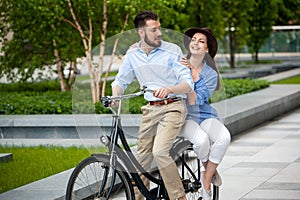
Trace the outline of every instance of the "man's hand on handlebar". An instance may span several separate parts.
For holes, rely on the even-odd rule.
[[[119,105],[119,101],[115,100],[111,101],[111,102],[109,106],[112,107],[118,107]]]
[[[102,104],[106,107],[118,107],[120,104],[119,100],[126,99],[134,97],[139,96],[147,92],[153,93],[153,96],[160,99],[167,98],[169,94],[173,93],[172,89],[167,87],[165,88],[160,88],[156,90],[147,89],[146,85],[145,86],[141,87],[140,92],[135,93],[131,94],[127,94],[118,96],[105,96],[101,98]]]

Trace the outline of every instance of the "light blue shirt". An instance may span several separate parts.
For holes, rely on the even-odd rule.
[[[199,75],[199,79],[198,81],[194,83],[194,92],[195,90],[197,96],[195,105],[188,105],[188,103],[187,102],[188,114],[187,119],[189,119],[193,120],[199,124],[206,119],[211,118],[218,118],[218,116],[217,111],[208,103],[209,99],[215,90],[217,86],[218,80],[218,76],[217,72],[205,63],[204,64],[203,69]]]
[[[180,64],[180,59],[182,56],[182,52],[179,46],[168,42],[162,41],[161,46],[154,49],[147,55],[140,47],[140,44],[130,48],[127,52],[124,58],[123,62],[115,79],[112,84],[112,87],[119,85],[124,92],[128,85],[136,78],[141,86],[147,86],[148,89],[154,90],[165,87],[174,86],[179,84],[185,82],[189,84],[192,89],[194,85],[189,69]],[[160,99],[154,97],[152,93],[148,92],[144,94],[144,98],[148,101],[155,101]],[[174,96],[186,98],[186,94],[173,94],[168,97]]]

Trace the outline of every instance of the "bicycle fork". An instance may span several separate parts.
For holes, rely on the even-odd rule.
[[[111,146],[110,145],[110,139],[105,135],[100,136],[100,141],[108,147],[110,148],[111,147],[110,152],[110,155],[109,166],[105,166],[105,172],[103,175],[102,182],[99,193],[99,199],[105,193],[105,189],[107,182],[108,179],[110,179],[110,182],[109,189],[106,194],[106,199],[110,199],[110,197],[113,191],[113,189],[116,183],[116,178],[117,170],[113,167],[116,166],[117,158],[116,152],[115,150],[115,146],[117,138],[117,130],[115,130],[115,134],[113,134],[113,141]]]
[[[115,159],[112,157],[116,157],[114,156],[110,157],[112,158],[109,165],[102,166],[105,170],[102,177],[101,185],[99,189],[98,195],[97,195],[99,200],[100,199],[106,198],[107,200],[111,198],[110,197],[113,191],[113,189],[116,183],[116,173],[117,175],[116,169],[114,169],[112,164],[115,163]],[[108,191],[106,191],[107,186],[109,187]],[[108,184],[108,180],[110,180],[109,186]]]

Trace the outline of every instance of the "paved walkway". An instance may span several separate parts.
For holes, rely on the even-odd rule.
[[[256,200],[261,199],[283,200],[300,199],[300,111],[300,107],[298,109],[286,115],[277,118],[271,121],[237,136],[233,138],[226,155],[222,163],[219,168],[222,176],[224,184],[221,188],[220,200]]]

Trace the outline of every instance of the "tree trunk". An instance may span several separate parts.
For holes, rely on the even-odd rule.
[[[94,81],[95,78],[94,75],[95,74],[93,69],[92,62],[91,51],[86,51],[86,56],[87,62],[89,73],[90,81],[90,85],[92,96],[93,103],[96,103],[97,102],[96,93],[96,89]]]
[[[91,50],[92,48],[92,36],[93,38],[92,31],[93,33],[92,21],[90,18],[88,19],[89,27],[89,33],[88,38],[85,34],[85,33],[80,25],[79,21],[78,21],[76,16],[72,5],[71,0],[68,0],[68,6],[71,14],[74,21],[74,23],[71,22],[67,20],[64,21],[66,21],[76,28],[80,34],[85,50],[85,53],[88,67],[90,79],[90,85],[92,96],[93,103],[96,103],[99,98],[99,95],[97,98],[95,83],[94,84],[95,77],[95,73],[92,64]],[[88,5],[86,6],[89,6],[89,3],[87,2]]]
[[[101,39],[102,41],[100,45],[99,59],[98,66],[98,72],[96,78],[96,90],[97,100],[101,99],[100,98],[101,84],[101,79],[103,71],[104,56],[105,48],[106,33],[107,27],[107,11],[106,0],[103,0],[103,20],[102,24]]]
[[[234,31],[229,30],[231,31],[229,32],[230,44],[230,66],[231,68],[235,68],[235,44]]]
[[[52,41],[54,49],[54,53],[55,59],[57,66],[58,75],[60,82],[61,91],[65,91],[67,90],[66,87],[64,79],[65,79],[63,72],[64,69],[63,66],[62,60],[59,52],[57,48],[57,44],[55,39],[52,40]],[[54,31],[55,27],[52,23],[51,27]]]
[[[259,53],[257,49],[255,52],[255,63],[258,63],[259,62],[258,57],[258,53]]]
[[[72,62],[70,62],[70,67],[72,67],[73,71],[73,73],[71,77],[71,80],[69,86],[70,90],[71,88],[75,82],[76,80],[77,75],[78,73],[77,64],[76,60]]]
[[[66,87],[64,79],[62,59],[61,58],[59,52],[56,47],[57,47],[56,41],[53,38],[54,53],[56,60],[58,74],[60,82],[61,91],[65,91],[67,90]]]
[[[70,91],[72,87],[72,86],[75,82],[78,71],[77,73],[77,65],[76,61],[70,61],[69,64],[69,71],[68,75],[65,79],[66,91]]]

